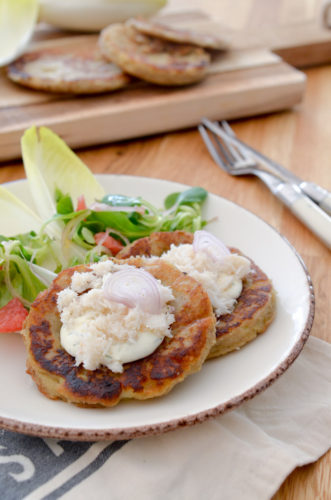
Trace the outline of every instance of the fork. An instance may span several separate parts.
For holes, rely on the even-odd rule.
[[[315,183],[300,179],[299,177],[276,162],[265,156],[240,140],[235,134],[227,122],[223,120],[220,125],[204,118],[201,123],[218,135],[224,138],[226,133],[226,140],[228,143],[238,147],[243,153],[246,152],[251,158],[255,160],[257,166],[262,164],[270,172],[280,177],[285,181],[295,184],[308,196],[326,212],[331,216],[331,192]]]
[[[331,248],[331,218],[317,205],[307,196],[302,192],[299,186],[291,182],[284,180],[269,172],[258,167],[255,161],[244,148],[230,144],[226,134],[221,137],[205,126],[201,124],[197,127],[214,161],[224,170],[228,173],[235,176],[246,175],[255,175],[268,187],[270,191],[286,205],[298,219],[302,221],[315,235],[321,239],[328,248]]]

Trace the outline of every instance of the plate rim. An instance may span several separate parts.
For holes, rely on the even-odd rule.
[[[306,265],[298,252],[285,236],[261,217],[231,200],[211,192],[215,196],[245,211],[261,221],[279,236],[287,245],[296,257],[304,272],[307,282],[309,297],[309,309],[306,322],[298,339],[281,363],[265,377],[247,390],[223,403],[188,416],[171,419],[166,422],[159,422],[123,428],[113,428],[91,429],[49,426],[42,424],[23,422],[19,420],[0,416],[0,427],[4,429],[38,437],[46,438],[67,439],[75,441],[97,441],[113,439],[130,439],[166,433],[181,427],[192,426],[198,423],[202,423],[211,418],[221,415],[258,395],[273,383],[290,367],[302,350],[309,336],[313,323],[315,311],[315,295],[312,281]],[[116,174],[103,174],[95,176],[113,176],[127,178],[138,178],[148,180],[163,181],[179,185],[190,187],[189,185],[169,180],[143,176]],[[24,178],[1,184],[6,185],[28,181]]]

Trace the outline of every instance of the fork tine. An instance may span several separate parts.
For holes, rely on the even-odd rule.
[[[227,142],[227,146],[236,160],[239,161],[245,156],[239,148],[235,148],[230,142]],[[223,120],[220,123],[224,130],[229,136],[234,137],[235,137],[235,134],[233,130],[230,126],[227,121]],[[241,154],[241,157],[238,152],[239,150]]]
[[[202,137],[209,152],[217,165],[219,166],[228,173],[232,175],[245,175],[255,173],[251,170],[256,169],[256,163],[249,159],[245,155],[241,155],[233,145],[234,154],[229,150],[229,143],[228,136],[225,132],[224,129],[217,124],[206,119],[203,119],[201,123],[198,125],[198,129]]]
[[[247,150],[245,150],[239,145],[236,146],[228,141],[227,144],[228,147],[231,151],[233,155],[237,157],[235,152],[240,152],[241,156],[236,159],[241,160],[242,158],[246,158],[248,160],[253,161],[252,157],[251,156]],[[237,138],[236,134],[227,121],[223,120],[220,122],[221,126],[228,136],[235,138]]]
[[[222,126],[218,122],[214,122],[208,119],[204,118],[200,121],[212,134],[217,136],[229,150],[232,145],[231,152],[237,163],[251,162],[252,166],[256,166],[256,161],[254,160],[249,152],[247,152],[246,148],[241,148],[239,144],[234,144],[231,138],[232,136],[236,142],[237,138],[233,130],[231,128],[231,132],[230,137]],[[228,128],[231,127],[227,124]]]
[[[227,172],[228,172],[228,170],[225,163],[217,152],[215,147],[208,133],[206,128],[202,125],[201,124],[197,127],[207,148],[210,154],[214,160],[221,168]]]
[[[227,134],[233,137],[237,136],[229,124],[226,120],[223,120],[219,123],[221,123],[221,125]]]
[[[247,161],[252,161],[251,157],[244,151],[238,146],[234,145],[228,139],[227,141],[227,136],[222,135],[221,137],[212,130],[209,131],[213,137],[219,148],[222,152],[227,161],[231,165],[231,169],[237,167]],[[220,126],[219,122],[214,122],[214,125],[228,134],[232,137],[236,137],[234,132],[226,121],[222,121]]]
[[[228,173],[232,174],[237,175],[241,173],[243,168],[246,169],[247,167],[246,160],[238,154],[232,155],[228,147],[228,143],[224,140],[223,140],[218,136],[211,130],[204,126],[200,124],[198,128],[201,135],[209,152],[216,163],[224,170]]]
[[[232,166],[236,160],[236,159],[228,147],[228,144],[227,144],[222,140],[216,134],[211,131],[211,134],[220,151],[227,163],[227,164]]]
[[[230,143],[230,141],[226,141],[223,137],[222,139],[226,143],[227,147],[235,160],[239,162],[246,159],[250,159],[246,153],[238,146],[236,146]],[[226,134],[231,137],[236,137],[236,135],[232,128],[230,126],[227,121],[223,120],[220,123],[214,122],[215,125],[218,126],[223,129]]]
[[[226,144],[228,149],[230,149],[230,142],[228,139],[228,136],[226,131],[217,121],[213,122],[209,119],[203,118],[202,120],[202,124],[211,132],[223,141],[224,144]],[[231,149],[232,156],[238,160],[242,160],[242,157],[238,156],[238,155],[237,151],[234,151],[234,148],[231,148],[232,150]],[[231,128],[231,136],[235,135]],[[225,123],[227,124],[224,126],[230,128],[226,121]]]

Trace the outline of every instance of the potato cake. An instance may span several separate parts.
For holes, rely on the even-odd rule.
[[[133,18],[127,21],[126,24],[133,27],[143,34],[159,38],[176,43],[190,44],[209,49],[216,50],[228,50],[228,43],[223,39],[212,34],[196,32],[198,31],[180,29],[171,27],[164,24],[139,17]]]
[[[208,357],[210,358],[225,354],[241,347],[252,340],[259,334],[265,331],[274,318],[275,312],[275,293],[271,281],[266,275],[250,258],[251,264],[251,274],[244,280],[242,291],[232,312],[216,318],[216,342],[212,347]],[[169,250],[172,244],[179,245],[193,242],[193,234],[182,231],[162,232],[152,234],[148,237],[137,240],[128,246],[123,248],[117,255],[117,259],[125,259],[134,256],[160,256]],[[231,252],[241,253],[232,248]]]
[[[102,30],[99,40],[100,49],[105,58],[115,63],[126,72],[149,82],[161,85],[172,86],[190,84],[199,81],[205,76],[210,60],[210,56],[204,49],[188,44],[179,44],[166,41],[159,38],[144,35],[132,27],[124,24],[114,24]]]
[[[33,89],[58,93],[81,94],[93,94],[109,92],[122,88],[129,84],[131,80],[130,76],[124,73],[118,66],[103,59],[100,54],[87,52],[79,54],[77,53],[65,53],[49,49],[27,52],[7,67],[7,75],[14,82]]]
[[[23,330],[23,334],[27,351],[27,371],[32,377],[42,393],[52,399],[59,399],[82,406],[112,407],[122,399],[144,399],[157,397],[165,394],[190,374],[199,371],[215,340],[215,319],[209,297],[200,284],[174,267],[158,259],[148,262],[140,258],[133,258],[126,261],[115,260],[121,265],[125,263],[147,271],[164,285],[170,287],[175,298],[173,304],[175,320],[171,325],[172,337],[166,337],[157,349],[147,357],[124,364],[123,373],[115,373],[103,366],[95,370],[87,370],[82,365],[76,366],[75,358],[66,352],[60,342],[60,332],[61,326],[60,315],[57,305],[57,297],[60,291],[68,287],[75,272],[82,273],[92,271],[89,266],[78,266],[62,271],[54,281],[50,288],[40,294],[32,305]]]

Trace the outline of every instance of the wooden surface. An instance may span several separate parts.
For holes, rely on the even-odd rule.
[[[224,34],[230,34],[234,48],[250,48],[260,46],[270,49],[280,55],[286,62],[297,67],[304,67],[323,63],[331,62],[331,30],[325,29],[323,21],[323,6],[330,0],[204,0],[190,0],[189,4],[191,9],[200,8],[211,15],[216,25],[222,25]],[[169,0],[164,13],[176,13],[188,5],[188,0]],[[185,23],[185,19],[180,22]]]
[[[207,117],[213,119],[227,119],[254,115],[293,107],[301,101],[304,91],[305,79],[303,74],[282,61],[280,57],[264,49],[251,47],[251,49],[242,48],[219,55],[214,54],[208,77],[200,83],[180,88],[166,88],[140,82],[131,85],[126,89],[97,96],[71,97],[36,91],[24,88],[9,81],[4,72],[0,76],[0,161],[20,157],[19,140],[25,129],[36,124],[42,124],[52,128],[55,132],[64,134],[66,140],[71,147],[87,146],[194,126],[199,122],[202,113]],[[98,36],[85,35],[68,37],[64,36],[46,41],[39,40],[33,44],[36,50],[47,47],[56,48],[66,53],[96,52]],[[219,32],[219,24],[215,25],[208,16],[195,12],[167,17],[169,24],[180,23],[185,17],[185,26],[193,29],[201,27],[204,33],[209,33],[213,29]]]
[[[233,52],[223,60],[216,61],[207,80],[200,84],[181,89],[167,89],[141,84],[129,89],[102,96],[70,99],[24,89],[10,82],[0,72],[0,161],[19,157],[18,143],[23,131],[33,124],[43,124],[64,135],[71,147],[79,147],[196,126],[202,114],[212,119],[244,117],[292,107],[301,100],[305,82],[302,74],[283,62],[299,67],[331,61],[331,31],[322,27],[321,0],[204,0],[169,0],[168,5],[160,14],[167,17],[169,23],[182,28],[189,28],[221,34],[230,41]],[[87,43],[95,42],[94,37],[75,38],[74,44],[86,47]],[[41,27],[35,36],[39,41],[46,37],[46,31]],[[54,43],[59,43],[59,33],[53,32]],[[282,59],[270,54],[266,49],[274,50]],[[144,113],[144,120],[139,119]]]
[[[284,234],[300,253],[306,263],[314,284],[316,297],[316,313],[312,334],[331,343],[331,314],[330,301],[331,279],[331,252],[297,220],[287,210],[256,178],[232,178],[219,169],[210,158],[197,131],[192,129],[186,131],[166,134],[140,140],[118,143],[107,146],[80,151],[79,155],[95,173],[115,173],[156,177],[205,187],[212,192],[230,199],[257,214]],[[331,155],[331,119],[329,111],[331,107],[331,66],[307,70],[307,93],[304,103],[295,111],[233,122],[234,129],[241,138],[289,168],[299,176],[319,183],[331,191],[330,159]],[[314,464],[299,468],[290,475],[273,500],[329,500],[331,488],[331,451]],[[24,173],[21,163],[16,162],[0,167],[0,183],[22,178]]]
[[[0,161],[17,158],[20,152],[18,146],[20,137],[25,129],[34,124],[43,124],[64,135],[70,147],[78,147],[99,144],[194,126],[198,123],[202,114],[212,119],[229,119],[255,115],[293,107],[302,99],[305,81],[302,74],[283,62],[299,67],[331,61],[331,31],[322,27],[321,0],[212,0],[169,0],[168,5],[160,14],[171,24],[180,28],[191,28],[205,32],[221,34],[229,41],[233,50],[224,58],[219,58],[213,63],[210,77],[200,84],[181,89],[167,89],[143,84],[135,85],[130,89],[95,97],[69,98],[24,89],[8,81],[4,74],[0,74]],[[52,44],[80,48],[95,44],[96,37],[86,36],[62,41],[56,31],[52,36]],[[41,26],[36,34],[37,44],[49,34]],[[274,51],[279,57],[270,54],[269,49]]]
[[[149,138],[83,150],[79,154],[95,173],[115,173],[156,177],[204,187],[212,192],[230,199],[259,215],[286,236],[302,256],[312,277],[316,299],[316,311],[312,334],[331,343],[331,314],[330,301],[331,279],[331,254],[316,237],[291,215],[285,207],[255,178],[232,178],[220,170],[210,158],[196,130],[190,129],[185,131],[160,135]],[[331,190],[331,114],[331,66],[307,69],[307,89],[304,101],[296,110],[233,122],[233,127],[240,138],[281,163],[303,178],[314,181]],[[292,472],[275,495],[272,500],[329,500],[331,488],[331,450],[314,464],[298,468]],[[4,163],[0,170],[0,183],[23,178],[24,172],[20,162]],[[241,5],[237,16],[247,16],[248,8],[255,2],[247,0],[221,0],[217,2],[205,0],[205,7],[219,7],[226,4],[229,10],[236,3]],[[299,0],[305,13],[314,2]],[[298,0],[292,3],[298,11]],[[284,6],[288,1],[278,2]]]

